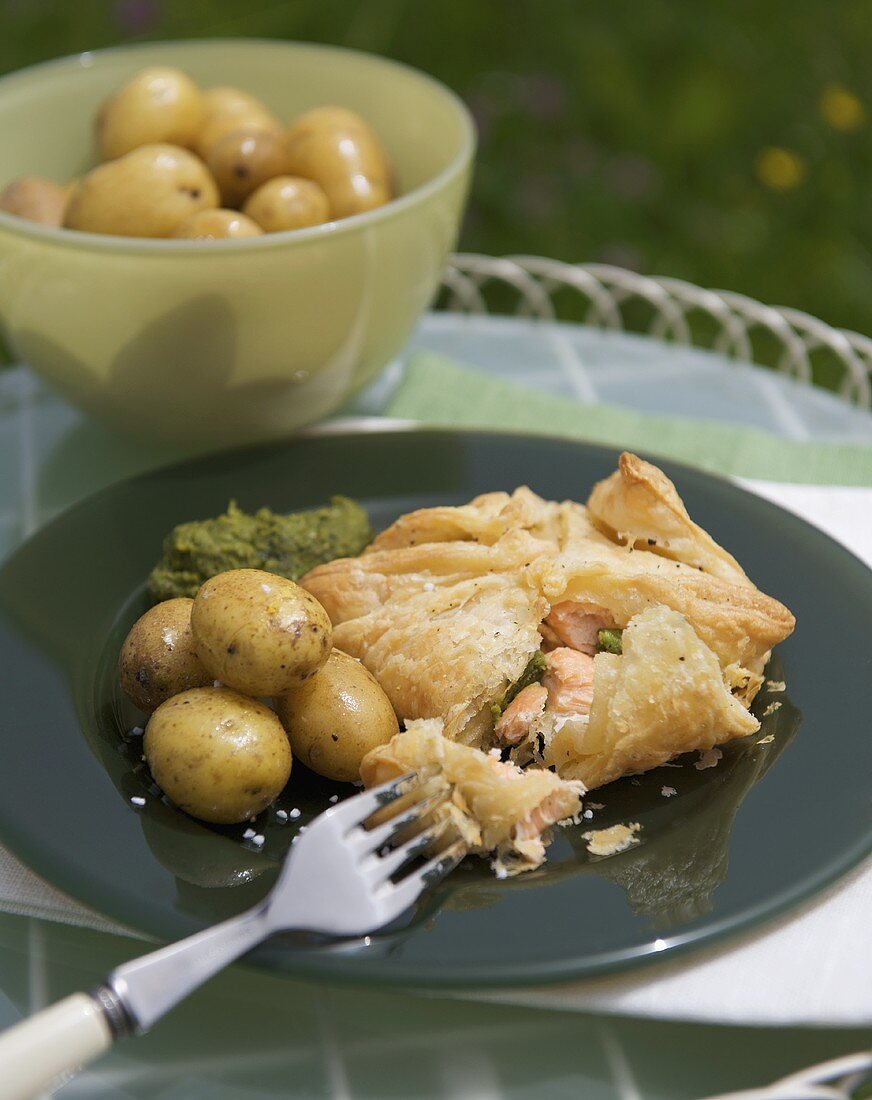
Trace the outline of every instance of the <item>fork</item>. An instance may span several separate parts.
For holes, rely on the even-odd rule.
[[[212,976],[275,933],[288,930],[308,930],[342,937],[363,935],[383,927],[404,913],[426,889],[447,875],[467,854],[464,842],[445,834],[447,818],[434,822],[431,816],[446,796],[413,790],[415,772],[350,798],[320,814],[295,840],[274,887],[258,905],[224,922],[120,966],[92,994],[76,993],[7,1030],[0,1038],[0,1091],[5,1100],[29,1100],[103,1054],[117,1039],[143,1034],[162,1016]],[[422,865],[405,866],[417,857],[428,857]]]

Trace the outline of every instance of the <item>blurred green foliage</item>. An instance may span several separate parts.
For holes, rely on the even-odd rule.
[[[704,5],[694,0],[432,0],[190,0],[181,4],[163,0],[0,0],[0,69],[8,71],[50,57],[132,40],[210,36],[271,36],[333,42],[389,55],[422,68],[445,80],[469,102],[479,123],[481,143],[473,196],[460,247],[489,253],[530,252],[572,260],[599,260],[744,292],[766,301],[803,308],[835,324],[872,332],[872,66],[872,6],[864,0],[720,0]]]

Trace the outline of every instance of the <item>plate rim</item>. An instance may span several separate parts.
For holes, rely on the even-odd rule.
[[[665,947],[654,947],[654,938],[643,945],[554,960],[478,963],[474,979],[463,964],[398,964],[396,959],[375,968],[344,967],[345,954],[285,951],[278,965],[256,951],[242,963],[291,979],[319,979],[341,984],[411,989],[502,989],[546,985],[625,973],[636,968],[685,957],[694,950],[725,943],[752,928],[765,929],[794,907],[819,900],[821,893],[872,855],[872,822],[840,855],[778,894],[744,908],[741,913],[707,922],[704,927],[657,938]],[[200,452],[115,481],[89,494],[54,515],[0,562],[0,584],[7,570],[38,541],[69,520],[77,511],[91,506],[120,489],[219,459],[229,460],[287,447],[309,439],[407,434],[473,439],[490,437],[575,446],[610,460],[627,448],[590,442],[563,434],[483,428],[441,426],[372,417],[359,417],[314,425],[286,438]],[[77,888],[93,876],[60,858],[55,850],[32,839],[0,801],[0,843],[34,873],[91,911],[153,941],[164,938],[96,905]],[[867,575],[872,569],[851,550],[802,516],[750,490],[742,481],[646,450],[639,457],[722,484],[809,530],[813,538],[823,539]],[[40,864],[36,867],[21,851],[40,851]],[[51,867],[51,878],[42,868]]]

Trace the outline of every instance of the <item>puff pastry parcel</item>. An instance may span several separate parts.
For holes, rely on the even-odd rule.
[[[594,487],[586,504],[546,501],[527,488],[482,495],[464,506],[423,509],[400,517],[357,558],[341,559],[316,568],[301,581],[326,608],[334,625],[334,645],[362,660],[379,681],[402,720],[439,719],[443,738],[485,752],[497,748],[525,767],[554,770],[560,778],[592,788],[656,766],[689,749],[706,749],[755,731],[759,725],[749,711],[772,647],[791,634],[795,621],[785,606],[758,590],[735,559],[690,518],[673,484],[658,468],[625,452],[615,473]]]

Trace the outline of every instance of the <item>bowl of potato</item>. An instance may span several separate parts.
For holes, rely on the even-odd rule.
[[[216,40],[142,45],[79,55],[12,74],[0,82],[0,327],[13,354],[98,420],[126,434],[188,442],[241,442],[278,437],[330,413],[378,372],[401,347],[436,291],[445,258],[455,241],[466,195],[475,144],[471,116],[457,97],[439,82],[398,63],[346,49],[278,41]]]

